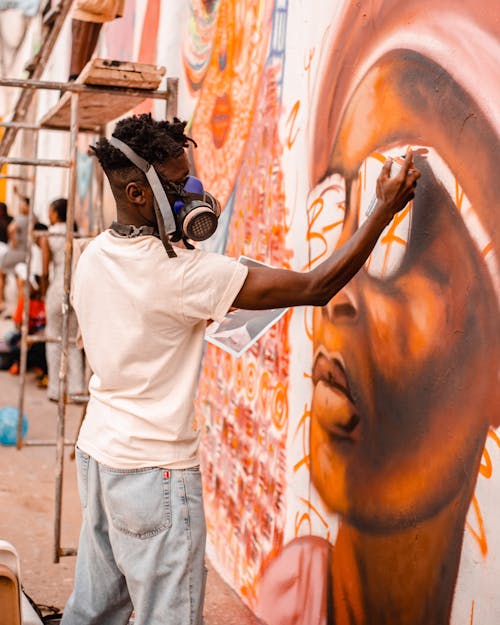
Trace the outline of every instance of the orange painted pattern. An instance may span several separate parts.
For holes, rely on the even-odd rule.
[[[475,523],[474,524],[468,519],[466,523],[466,529],[471,535],[476,542],[484,558],[488,553],[488,541],[484,525],[483,514],[476,494],[472,500],[469,515],[473,515]],[[483,450],[482,460],[479,469],[479,477],[483,477],[488,480],[492,478],[494,471],[490,453],[486,447]],[[487,438],[492,440],[500,449],[500,439],[494,429],[490,427]]]
[[[232,583],[251,605],[255,599],[255,581],[264,561],[273,555],[282,544],[285,520],[286,452],[285,448],[288,425],[289,312],[244,355],[236,359],[213,346],[207,346],[198,392],[197,407],[198,419],[206,426],[201,451],[204,476],[204,489],[207,517],[210,521],[209,535],[221,565]],[[269,66],[265,72],[261,100],[245,151],[245,167],[239,175],[226,252],[235,258],[242,254],[276,266],[288,266],[291,252],[286,249],[285,238],[287,233],[282,172],[280,167],[281,147],[277,125],[279,107],[276,70]],[[205,181],[205,172],[201,161],[199,175]]]
[[[255,112],[258,107],[257,96],[267,53],[271,27],[271,18],[274,2],[270,0],[255,2],[251,0],[223,0],[213,10],[217,15],[215,26],[208,26],[209,22],[215,18],[212,12],[207,17],[206,24],[210,31],[207,35],[212,43],[210,60],[202,59],[199,63],[208,65],[202,71],[204,79],[198,91],[199,100],[192,119],[192,134],[200,148],[194,151],[196,171],[203,171],[203,182],[219,200],[223,206],[227,203],[242,164],[243,154],[252,128]],[[184,56],[183,62],[187,73],[196,74],[193,56]],[[201,25],[199,20],[192,22],[192,28],[199,34]],[[203,33],[196,36],[204,37]]]

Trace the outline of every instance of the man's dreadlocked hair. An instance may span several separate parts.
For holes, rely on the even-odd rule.
[[[196,142],[184,133],[187,122],[174,118],[173,122],[165,121],[155,121],[150,114],[142,114],[122,119],[118,122],[113,132],[114,136],[128,145],[140,156],[152,164],[165,162],[168,158],[177,158],[182,155],[184,149],[191,143],[196,147]],[[137,169],[122,152],[111,145],[106,138],[101,138],[95,146],[90,146],[104,170],[107,174],[116,170]]]

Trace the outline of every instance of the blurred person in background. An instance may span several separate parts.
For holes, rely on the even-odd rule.
[[[0,202],[0,268],[2,265],[3,258],[8,250],[8,227],[13,218],[9,215],[7,206],[4,202]],[[5,286],[5,275],[4,271],[0,270],[0,313],[4,312],[5,306],[4,296]]]
[[[65,245],[67,202],[66,198],[58,198],[49,205],[49,236],[41,241],[42,249],[42,275],[48,286],[45,297],[46,309],[46,335],[50,338],[61,338],[63,317],[62,307],[64,284]],[[68,383],[67,387],[69,395],[81,395],[84,391],[84,372],[82,351],[74,345],[70,344],[68,355]],[[49,400],[58,401],[59,395],[59,371],[61,355],[61,344],[57,342],[47,342],[46,350],[48,369],[48,386],[47,393]],[[69,318],[69,332],[70,340],[76,339],[78,325],[74,311],[70,307]]]

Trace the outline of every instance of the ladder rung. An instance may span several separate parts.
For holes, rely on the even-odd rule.
[[[21,441],[23,446],[53,446],[57,445],[57,440],[29,439]],[[64,446],[69,446],[74,447],[76,441],[70,441],[66,439],[64,442]]]
[[[51,167],[64,167],[68,168],[72,166],[72,161],[68,160],[39,159],[32,159],[12,157],[0,157],[0,165],[6,163],[16,165],[33,165]]]
[[[46,337],[45,335],[41,334],[36,334],[34,335],[28,335],[27,338],[27,342],[31,344],[40,343],[57,343],[61,342],[61,338],[59,337]]]
[[[68,403],[77,403],[79,404],[88,403],[91,397],[87,394],[71,394],[73,395],[68,395]]]
[[[66,400],[65,404],[87,404],[90,399],[90,395],[84,394],[75,394],[69,395],[66,396]],[[49,400],[55,404],[59,404],[59,399],[53,398]]]
[[[23,176],[10,175],[6,174],[8,175],[0,175],[0,180],[8,180],[6,179],[14,180],[18,180],[31,182],[33,181],[33,177]],[[37,236],[39,236],[38,233]]]
[[[59,337],[48,337],[43,334],[37,334],[33,335],[27,335],[27,342],[32,344],[39,343],[60,343],[62,339]],[[69,344],[76,344],[76,338],[69,338]]]
[[[9,121],[0,121],[0,127],[13,128],[27,130],[40,130],[40,126],[36,124],[32,124],[23,122]]]

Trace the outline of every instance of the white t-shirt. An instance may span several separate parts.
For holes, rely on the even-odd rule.
[[[90,400],[77,445],[99,462],[115,468],[129,469],[156,466],[171,468],[188,468],[197,465],[200,433],[194,421],[194,401],[207,319],[222,320],[246,280],[247,268],[233,259],[204,251],[175,248],[177,258],[168,258],[160,240],[152,236],[123,238],[106,231],[90,243],[79,259],[74,278],[72,300],[78,319],[86,354],[93,374],[89,384]]]

